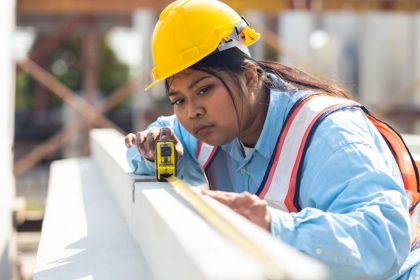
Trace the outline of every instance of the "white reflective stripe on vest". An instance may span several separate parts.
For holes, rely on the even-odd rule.
[[[212,146],[201,141],[199,141],[197,151],[196,158],[198,162],[204,171],[214,154],[217,149],[217,147]]]
[[[275,158],[271,167],[270,173],[259,197],[266,199],[270,206],[287,211],[290,211],[286,206],[286,196],[289,190],[292,177],[293,168],[299,168],[294,164],[297,162],[300,150],[304,147],[306,140],[305,136],[311,125],[318,117],[322,112],[339,105],[358,105],[358,103],[348,99],[340,98],[324,95],[318,95],[309,97],[298,106],[285,124],[276,152]]]

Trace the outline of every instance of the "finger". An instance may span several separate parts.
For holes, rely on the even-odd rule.
[[[154,161],[155,153],[156,139],[158,138],[159,134],[159,129],[153,129],[153,130],[148,132],[146,136],[145,143],[145,157],[149,159]]]
[[[253,204],[259,200],[259,198],[255,196],[255,197],[249,193],[248,192],[244,192],[237,195],[237,196],[232,199],[228,205],[231,208],[237,211],[242,211],[249,207]]]
[[[271,223],[271,218],[270,213],[267,208],[267,203],[265,200],[261,200],[257,202],[256,202],[252,205],[243,211],[242,215],[254,223],[258,225],[264,229],[268,231],[271,231],[270,227]]]
[[[155,141],[160,138],[159,137],[159,136],[161,128],[155,128],[153,129],[149,132],[146,134],[149,135],[147,136],[152,135],[153,140]]]
[[[176,136],[172,129],[168,127],[164,127],[160,128],[159,136],[159,140],[169,140],[174,142],[176,151],[177,151],[177,155],[178,159],[182,157],[184,153],[184,151],[183,147],[181,143]]]
[[[231,197],[231,198],[234,197],[238,196],[240,194],[233,192],[222,191],[214,190],[206,190],[209,192],[213,193],[213,194],[222,196]]]
[[[177,152],[178,158],[178,159],[182,157],[184,153],[183,145],[178,141],[176,137],[175,138],[175,148]]]
[[[231,197],[236,196],[239,194],[231,192],[219,191],[215,190],[201,189],[202,193],[211,196],[222,196]]]
[[[214,191],[203,189],[202,188],[201,193],[210,197],[222,203],[223,204],[227,204],[229,202],[227,198],[228,197],[223,196],[219,194],[218,194]]]
[[[129,148],[133,145],[135,145],[135,138],[136,138],[135,134],[131,133],[130,133],[126,135],[125,138],[124,137],[126,147]]]
[[[144,131],[140,131],[142,132],[137,132],[136,135],[135,144],[137,147],[141,156],[145,156],[146,151],[144,146],[146,134]]]
[[[239,195],[238,194],[226,192],[218,191],[214,191],[204,190],[203,188],[202,193],[209,196],[223,204],[227,205],[230,204],[235,195]]]

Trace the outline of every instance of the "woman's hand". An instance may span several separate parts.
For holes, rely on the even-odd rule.
[[[257,196],[247,192],[239,193],[228,192],[218,191],[211,191],[203,189],[201,191],[202,193],[211,197],[234,210],[236,212],[240,214],[259,226],[266,230],[270,232],[271,217],[267,207],[267,202],[261,199]]]
[[[125,144],[128,149],[133,145],[136,146],[141,156],[145,158],[150,161],[155,161],[155,146],[157,140],[161,140],[174,141],[177,154],[179,159],[183,154],[183,146],[175,135],[173,131],[168,127],[164,127],[160,128],[155,128],[150,130],[137,132],[136,134],[130,133],[125,136]]]

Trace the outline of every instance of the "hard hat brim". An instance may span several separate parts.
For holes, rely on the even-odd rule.
[[[145,91],[147,91],[154,86],[161,82],[163,80],[156,80],[154,81],[144,88]]]

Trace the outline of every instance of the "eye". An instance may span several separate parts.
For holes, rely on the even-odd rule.
[[[180,104],[184,103],[184,99],[177,99],[173,101],[172,100],[170,101],[172,105],[177,106],[182,105]]]
[[[214,87],[210,85],[208,86],[206,86],[202,88],[198,91],[198,95],[202,95],[207,93]]]

